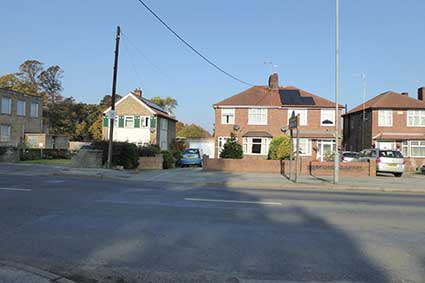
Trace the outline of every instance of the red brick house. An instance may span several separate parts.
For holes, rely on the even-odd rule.
[[[223,146],[233,131],[236,135],[239,143],[243,146],[244,158],[266,159],[268,155],[269,145],[273,137],[283,134],[281,129],[288,126],[288,120],[293,111],[300,116],[300,143],[303,159],[312,160],[323,160],[324,153],[335,150],[335,103],[331,101],[292,86],[279,86],[277,73],[269,77],[269,86],[254,86],[240,93],[230,97],[213,105],[215,112],[215,158],[218,158]],[[341,118],[341,110],[337,116]]]
[[[413,163],[412,166],[421,166],[425,161],[425,87],[418,88],[418,94],[417,99],[408,96],[408,93],[398,93],[390,91],[383,93],[356,107],[343,116],[344,120],[344,146],[346,150],[360,151],[365,148],[375,147],[385,149],[397,149],[401,151],[405,157],[409,157]]]

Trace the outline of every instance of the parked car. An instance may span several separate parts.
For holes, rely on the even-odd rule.
[[[196,165],[202,167],[202,155],[200,149],[196,148],[189,148],[185,150],[184,149],[182,156],[182,157],[180,160],[180,165],[183,167],[192,165]]]
[[[349,162],[357,160],[359,156],[359,153],[357,152],[349,151],[345,151],[341,153],[341,161],[344,162]]]
[[[401,177],[405,170],[404,158],[400,151],[392,150],[385,150],[373,148],[374,149],[366,149],[360,152],[359,156],[358,161],[376,160],[376,171],[384,173],[392,173],[397,177]]]

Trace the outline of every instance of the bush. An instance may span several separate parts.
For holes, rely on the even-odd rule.
[[[166,169],[174,168],[174,167],[176,161],[173,156],[171,152],[169,151],[163,150],[165,151],[161,151],[161,153],[163,156],[163,168]]]
[[[159,146],[157,145],[146,145],[138,148],[139,156],[148,157],[152,157],[156,155],[156,154],[160,154],[161,151]]]
[[[329,151],[325,152],[323,157],[324,161],[334,161],[335,157],[335,152],[333,151]]]
[[[20,159],[24,161],[27,160],[37,160],[42,158],[43,159],[70,159],[71,157],[69,150],[65,149],[41,149],[32,148],[28,149],[24,149],[21,155]]]
[[[278,160],[289,159],[290,155],[290,137],[286,135],[281,135],[272,139],[272,140],[269,147],[269,159]],[[295,150],[295,146],[294,144],[294,148]]]
[[[237,143],[235,135],[232,133],[230,139],[224,144],[223,149],[220,154],[220,158],[237,159],[242,159],[243,157],[243,151],[242,146],[238,143]]]
[[[178,139],[174,139],[170,145],[170,151],[178,151],[183,152],[188,146],[185,142],[184,140]]]
[[[115,166],[122,166],[126,169],[133,169],[138,166],[139,150],[135,144],[126,142],[113,142],[113,146],[112,165]],[[108,149],[108,141],[96,141],[92,143],[93,149],[103,150],[103,164],[107,163]]]

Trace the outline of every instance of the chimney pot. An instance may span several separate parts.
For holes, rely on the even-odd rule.
[[[142,97],[142,90],[140,88],[136,88],[133,92],[133,94],[137,96]]]
[[[279,87],[279,83],[278,74],[276,73],[272,73],[274,74],[270,75],[268,85],[269,83],[269,88],[272,89],[278,89]]]
[[[402,92],[401,95],[406,96],[408,96],[408,92]]]
[[[418,90],[418,100],[425,101],[425,87],[420,87]]]

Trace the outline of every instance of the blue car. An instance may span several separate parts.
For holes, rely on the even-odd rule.
[[[184,167],[192,165],[196,165],[202,167],[202,158],[200,150],[196,148],[190,148],[183,151],[182,157],[180,160],[180,164],[183,168]]]

